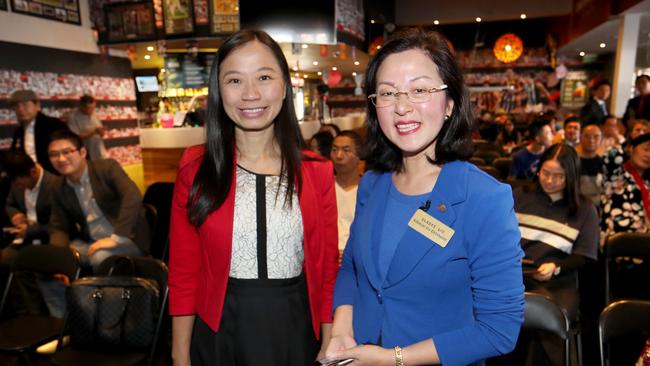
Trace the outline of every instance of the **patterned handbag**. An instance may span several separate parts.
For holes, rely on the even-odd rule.
[[[101,347],[140,348],[150,346],[153,340],[159,311],[159,289],[156,281],[132,276],[111,276],[112,269],[108,276],[79,278],[68,287],[66,294],[67,299],[71,340],[72,344],[84,348]]]

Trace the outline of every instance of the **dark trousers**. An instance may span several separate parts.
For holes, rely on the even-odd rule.
[[[230,279],[228,285],[219,332],[214,333],[198,316],[195,321],[191,347],[191,361],[193,366],[256,366],[260,365],[271,366],[298,366],[313,365],[319,346],[313,331],[304,276],[295,278],[283,280],[248,280]]]

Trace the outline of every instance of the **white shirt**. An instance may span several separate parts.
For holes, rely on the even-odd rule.
[[[358,186],[346,191],[337,183],[335,184],[338,218],[338,245],[341,252],[345,247],[349,236],[350,226],[354,218],[357,192]]]
[[[36,152],[35,143],[34,129],[35,125],[35,120],[33,120],[29,123],[28,123],[24,130],[24,138],[23,140],[25,153],[30,156],[34,162],[38,162]]]
[[[33,223],[37,222],[37,216],[36,205],[40,189],[44,174],[45,173],[41,170],[39,178],[36,184],[32,189],[26,188],[24,192],[24,198],[28,222]]]

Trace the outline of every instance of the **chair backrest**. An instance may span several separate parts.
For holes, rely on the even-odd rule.
[[[479,166],[483,166],[487,164],[486,163],[485,160],[479,157],[474,157],[474,156],[469,158],[469,162],[470,162],[475,165]]]
[[[20,272],[24,271],[37,273],[48,276],[56,274],[64,274],[72,281],[78,278],[81,267],[80,254],[75,249],[68,247],[48,245],[29,245],[19,250],[11,266],[11,272],[7,280],[0,304],[0,311],[4,307],[15,272]]]
[[[151,234],[153,238],[153,236],[156,230],[157,223],[158,219],[158,213],[156,208],[154,205],[147,203],[143,203],[143,207],[145,211],[145,216],[150,229]]]
[[[617,233],[607,238],[603,250],[605,258],[605,287],[606,303],[610,303],[612,299],[611,272],[612,261],[617,257],[629,257],[650,259],[650,233],[641,233],[628,232],[624,233]]]
[[[510,157],[500,157],[493,160],[492,165],[494,167],[498,170],[501,178],[505,180],[508,176],[513,162],[513,159]]]
[[[485,160],[487,164],[492,164],[493,160],[494,160],[500,157],[501,155],[500,153],[494,150],[479,150],[474,152],[473,156],[481,158]]]
[[[546,332],[555,335],[564,341],[564,362],[565,366],[569,366],[569,344],[571,335],[570,328],[570,322],[565,309],[548,297],[537,293],[525,292],[525,304],[523,329]]]
[[[600,351],[601,365],[605,365],[606,360],[605,355],[605,348],[613,339],[632,334],[636,334],[640,335],[644,333],[646,337],[650,330],[650,301],[634,300],[622,300],[610,304],[601,312],[599,320],[599,329]]]
[[[499,173],[494,167],[487,165],[483,166],[479,166],[480,169],[485,172],[497,179],[500,179],[499,174]]]
[[[156,258],[166,261],[167,257],[169,227],[173,195],[174,183],[168,182],[155,182],[146,189],[143,199],[143,204],[151,204],[156,208],[157,216],[155,230],[152,234],[152,240],[150,248],[151,254]]]
[[[524,321],[523,328],[548,332],[557,336],[564,340],[570,338],[570,323],[565,310],[548,297],[537,293],[525,292],[525,302]]]

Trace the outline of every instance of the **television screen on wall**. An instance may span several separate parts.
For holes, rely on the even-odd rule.
[[[156,76],[136,76],[135,79],[138,92],[156,92],[159,90],[159,86],[158,81]]]
[[[239,4],[241,28],[250,28],[263,30],[270,34],[277,42],[290,43],[336,44],[335,1],[313,1],[279,0],[275,1],[261,0],[240,0]]]

